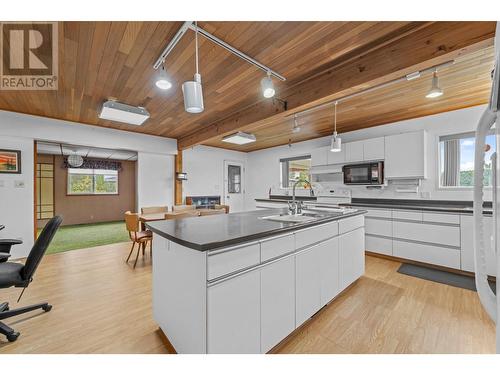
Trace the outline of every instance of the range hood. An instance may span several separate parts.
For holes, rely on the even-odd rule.
[[[325,174],[341,174],[342,172],[342,165],[325,165],[323,166],[315,166],[310,168],[310,172],[312,175]]]

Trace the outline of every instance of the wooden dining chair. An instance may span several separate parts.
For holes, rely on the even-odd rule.
[[[165,215],[165,219],[169,220],[170,219],[177,219],[191,217],[195,217],[199,216],[200,213],[198,211],[194,210],[189,210],[191,211],[184,211],[176,214],[174,213],[166,213]]]
[[[126,227],[129,234],[130,239],[132,242],[132,246],[129,254],[126,260],[127,264],[133,252],[135,245],[138,244],[136,258],[133,267],[135,269],[141,249],[142,247],[143,258],[145,255],[146,246],[149,242],[150,248],[150,254],[152,257],[152,232],[148,230],[140,230],[139,214],[128,211],[125,214]]]
[[[153,206],[149,207],[142,207],[141,210],[141,214],[146,214],[161,213],[168,212],[168,206]]]
[[[196,206],[194,205],[175,205],[172,207],[173,212],[177,212],[192,211],[196,210]]]
[[[200,216],[206,216],[222,214],[226,214],[226,209],[224,208],[218,208],[220,209],[216,209],[206,210],[200,211]]]

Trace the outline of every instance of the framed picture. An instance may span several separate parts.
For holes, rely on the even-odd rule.
[[[0,149],[0,173],[17,174],[21,174],[21,151],[15,150]]]

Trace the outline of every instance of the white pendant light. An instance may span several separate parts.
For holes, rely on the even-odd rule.
[[[301,128],[298,123],[297,118],[297,114],[295,114],[294,117],[294,124],[292,129],[292,133],[294,133],[295,134],[300,132]]]
[[[184,103],[186,112],[193,113],[199,113],[203,112],[204,108],[202,87],[201,80],[201,75],[199,74],[198,57],[198,31],[197,24],[195,21],[195,47],[196,67],[196,71],[193,81],[187,81],[183,83],[182,88],[184,99]]]
[[[163,90],[167,90],[171,88],[172,87],[172,83],[171,83],[167,74],[165,70],[164,64],[163,63],[160,69],[160,73],[159,73],[157,81],[156,80],[155,85],[159,88]]]
[[[271,73],[267,71],[267,76],[262,79],[261,82],[261,87],[262,93],[265,98],[270,98],[274,96],[275,94],[275,90],[273,82],[271,77]]]
[[[430,90],[426,96],[426,98],[435,98],[440,96],[443,95],[443,91],[439,86],[438,78],[437,73],[437,69],[436,69],[433,74],[432,83],[431,89]]]
[[[337,131],[336,127],[337,123],[337,106],[338,102],[336,101],[334,104],[334,131],[331,140],[330,152],[340,152],[341,150],[341,138],[337,135]]]

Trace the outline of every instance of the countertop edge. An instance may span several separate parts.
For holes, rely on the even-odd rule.
[[[151,226],[155,223],[145,223],[148,229],[157,234],[180,245],[202,252],[224,248],[257,241],[285,233],[299,230],[344,219],[350,217],[366,214],[368,211],[360,209],[356,212],[335,216],[325,218],[313,221],[292,225],[285,227],[242,237],[238,237],[224,241],[204,244],[193,243],[171,235]]]

